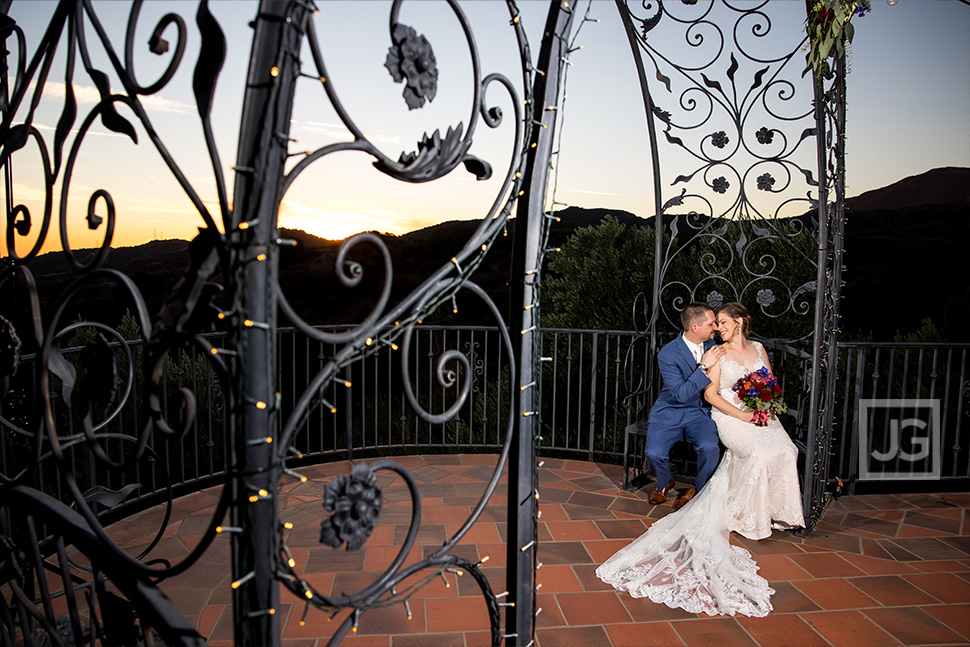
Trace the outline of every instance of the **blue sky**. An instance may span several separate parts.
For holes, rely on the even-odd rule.
[[[848,81],[848,196],[941,166],[970,166],[970,6],[955,0],[902,0],[895,6],[876,0],[871,13],[857,20]],[[612,1],[595,0],[588,15],[601,21],[582,23],[568,71],[555,199],[564,204],[625,210],[646,217],[654,212],[647,132],[633,60]],[[470,58],[458,20],[446,5],[426,0],[404,3],[400,19],[428,37],[434,48],[440,73],[438,97],[424,109],[409,112],[383,64],[389,43],[387,1],[321,2],[316,24],[331,82],[361,130],[391,158],[413,149],[423,133],[469,122],[471,88]],[[478,182],[461,168],[440,181],[419,185],[400,183],[375,171],[368,156],[346,152],[319,160],[292,185],[281,206],[280,223],[335,239],[369,228],[399,234],[447,220],[482,218],[499,195],[502,176],[511,159],[513,101],[493,86],[488,96],[507,115],[502,127],[492,130],[479,123],[471,152],[489,161],[497,171],[490,182]],[[97,245],[102,231],[91,233],[82,226],[88,198],[98,187],[110,191],[119,211],[115,245],[131,245],[155,238],[190,238],[202,221],[142,133],[137,146],[96,124],[83,140],[70,186],[69,235],[73,247]],[[186,56],[172,84],[143,102],[166,145],[214,214],[216,194],[190,90],[198,45],[193,6],[189,3],[145,2],[136,37],[136,69],[143,84],[154,80],[169,60],[148,54],[143,47],[160,16],[169,10],[181,13],[190,28]],[[215,2],[210,6],[228,36],[229,50],[216,93],[214,121],[223,170],[231,186],[240,112],[255,2]],[[499,71],[521,86],[514,40],[504,2],[462,2],[475,33],[484,73]],[[309,79],[300,82],[291,128],[295,149],[310,149],[350,138],[317,83]],[[43,211],[37,148],[30,146],[14,155],[14,200],[28,205],[36,222]],[[49,87],[35,120],[50,148],[61,105],[56,92],[65,75],[62,51],[52,69]],[[28,52],[32,52],[55,5],[51,2],[15,2],[9,14],[27,30]],[[767,9],[773,16],[773,31],[786,42],[803,37],[803,2],[773,0]],[[534,58],[538,55],[547,2],[527,0],[519,4]],[[95,2],[96,9],[121,53],[128,3]],[[79,103],[78,127],[98,96],[79,63],[73,82]],[[664,173],[677,173],[688,164],[673,153],[661,151]],[[96,67],[109,71],[107,60],[89,28],[89,44]],[[59,246],[56,219],[45,250]],[[36,228],[17,244],[21,252],[36,239]],[[669,36],[657,34],[658,47]],[[174,29],[164,35],[174,42]]]

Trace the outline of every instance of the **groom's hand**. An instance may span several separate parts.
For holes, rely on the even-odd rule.
[[[711,346],[703,355],[700,362],[710,367],[718,362],[724,354],[724,350],[719,346]]]

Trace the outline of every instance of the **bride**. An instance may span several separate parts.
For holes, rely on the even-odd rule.
[[[772,610],[770,596],[775,592],[757,572],[758,567],[747,550],[730,544],[729,535],[733,531],[753,540],[769,537],[772,529],[790,529],[804,525],[796,463],[797,449],[776,417],[765,426],[756,426],[732,387],[738,379],[762,367],[772,370],[761,343],[748,340],[751,319],[744,305],[727,302],[716,311],[716,320],[725,353],[709,373],[711,381],[703,395],[713,408],[712,416],[726,450],[712,478],[686,506],[654,523],[645,533],[597,567],[596,574],[601,580],[636,597],[647,597],[656,602],[698,614],[764,616]]]

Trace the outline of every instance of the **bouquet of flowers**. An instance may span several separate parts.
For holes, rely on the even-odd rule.
[[[770,373],[765,366],[739,379],[732,388],[745,407],[746,411],[754,412],[752,423],[758,426],[766,426],[771,418],[787,411],[787,406],[781,396],[782,390],[775,376]]]

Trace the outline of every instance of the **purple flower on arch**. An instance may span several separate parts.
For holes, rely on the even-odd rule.
[[[711,186],[714,191],[721,194],[724,194],[730,186],[730,184],[725,177],[721,176],[713,180]]]
[[[729,138],[724,130],[713,133],[711,136],[711,141],[712,145],[722,150],[729,142]]]
[[[772,187],[776,180],[767,172],[757,177],[757,189],[764,191],[770,191]]]
[[[765,145],[770,144],[773,140],[774,132],[763,126],[755,133],[757,141],[761,144]]]
[[[436,60],[430,43],[423,34],[419,36],[412,27],[401,24],[394,24],[392,32],[393,45],[389,49],[385,64],[395,82],[399,83],[406,80],[406,84],[403,95],[410,110],[422,107],[426,100],[431,101],[435,98],[438,75]]]

